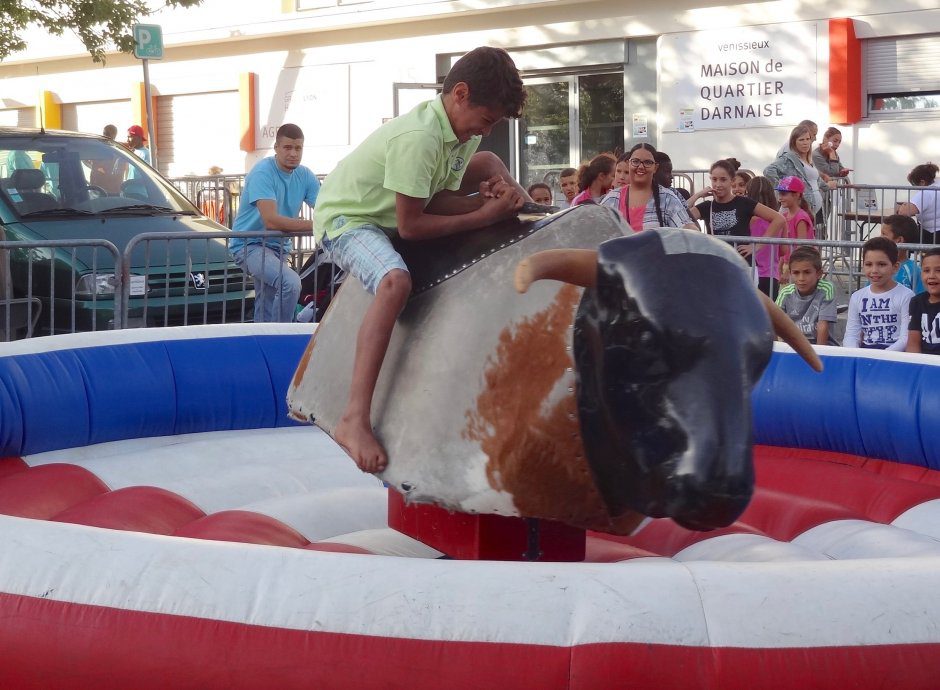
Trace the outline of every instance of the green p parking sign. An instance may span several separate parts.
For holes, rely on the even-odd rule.
[[[135,57],[143,59],[162,59],[163,55],[163,49],[162,28],[158,25],[135,24],[133,28],[133,34],[135,41],[135,46],[134,53]]]

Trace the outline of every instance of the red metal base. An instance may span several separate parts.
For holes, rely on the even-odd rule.
[[[430,504],[406,504],[402,495],[389,488],[388,513],[389,526],[442,552],[455,559],[516,561],[525,560],[528,547],[528,522],[521,518],[487,514],[483,515],[451,512]],[[583,561],[585,556],[585,530],[546,520],[538,520],[540,556],[534,560],[574,562]]]

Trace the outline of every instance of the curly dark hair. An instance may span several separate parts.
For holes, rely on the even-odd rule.
[[[517,68],[508,53],[503,49],[485,46],[474,49],[460,58],[453,66],[443,82],[443,94],[449,94],[457,83],[464,82],[469,87],[470,101],[473,105],[482,106],[500,111],[508,118],[517,118],[521,116],[526,100],[527,95]]]
[[[927,186],[933,184],[940,169],[936,164],[929,162],[914,167],[910,172],[907,179],[912,186]]]

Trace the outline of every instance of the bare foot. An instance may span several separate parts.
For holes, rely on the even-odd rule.
[[[384,449],[375,437],[370,426],[354,419],[342,418],[336,428],[334,434],[334,439],[350,456],[362,472],[374,473],[384,471],[387,466],[387,456]]]

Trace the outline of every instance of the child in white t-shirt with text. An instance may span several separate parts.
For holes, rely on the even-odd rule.
[[[904,351],[907,343],[909,314],[909,306],[913,293],[910,289],[896,282],[894,276],[899,266],[897,244],[884,237],[874,237],[863,245],[863,270],[870,284],[853,293],[850,299],[843,346]]]

